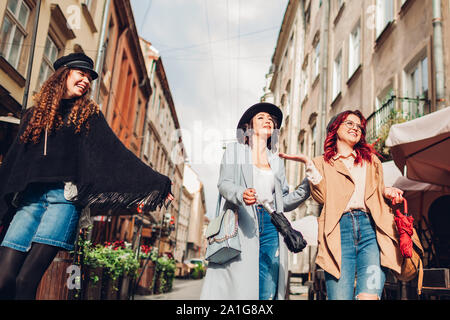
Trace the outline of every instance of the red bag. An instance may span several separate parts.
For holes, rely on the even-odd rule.
[[[403,258],[401,273],[396,275],[400,281],[409,281],[418,276],[418,294],[421,294],[423,275],[423,268],[422,259],[424,252],[421,244],[413,225],[414,218],[408,214],[407,202],[404,198],[404,204],[403,213],[397,208],[394,219],[396,224],[399,236],[399,248],[402,254]]]

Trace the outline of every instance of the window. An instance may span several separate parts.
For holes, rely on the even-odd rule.
[[[156,115],[158,115],[160,111],[162,100],[161,96],[159,94],[158,99],[158,104],[157,108]]]
[[[309,81],[308,74],[308,70],[307,66],[303,69],[302,70],[302,96],[301,101],[303,102],[307,96],[308,92]]]
[[[292,33],[291,37],[290,37],[288,49],[289,51],[288,56],[288,60],[291,61],[292,59],[293,54],[294,50],[294,33]]]
[[[317,127],[315,122],[311,127],[311,142],[312,140],[311,147],[311,153],[310,151],[311,158],[315,157],[316,155],[316,145]]]
[[[290,93],[291,81],[289,80],[286,86],[285,91],[284,99],[283,103],[282,103],[285,115],[285,118],[289,116],[290,112]]]
[[[406,93],[408,98],[419,99],[428,99],[428,60],[426,56],[417,62],[406,74]],[[424,101],[405,101],[403,104],[403,111],[408,115],[414,118],[420,116],[424,114]]]
[[[7,7],[1,31],[0,53],[16,70],[18,66],[24,40],[27,35],[26,28],[31,11],[27,4],[22,0],[8,0]]]
[[[59,54],[59,50],[52,38],[48,34],[46,41],[43,58],[40,70],[38,79],[37,88],[40,88],[42,85],[48,78],[54,70],[53,68],[53,64],[56,60]]]
[[[161,111],[159,115],[160,124],[161,128],[163,125],[165,110],[165,105],[166,104],[162,103]]]
[[[376,37],[378,38],[379,35],[383,32],[385,28],[393,19],[394,5],[393,0],[377,0],[376,5]]]
[[[349,49],[348,78],[352,78],[351,77],[359,66],[361,62],[360,55],[360,44],[361,40],[360,31],[360,26],[358,21],[358,24],[353,30],[350,35],[349,40]]]
[[[314,79],[319,75],[320,71],[320,42],[317,42],[316,46],[314,47],[314,51],[313,70],[313,77]]]
[[[137,137],[138,136],[140,135],[138,131],[140,123],[140,119],[142,103],[141,99],[138,99],[138,103],[137,105],[135,117],[134,122],[134,133]]]
[[[376,109],[377,113],[375,115],[375,122],[374,135],[377,135],[380,130],[381,126],[385,123],[386,119],[390,112],[395,106],[394,100],[392,98],[394,94],[393,88],[390,86],[383,91],[376,99]]]
[[[340,50],[334,62],[333,73],[333,100],[336,98],[341,91],[341,79],[342,79],[341,75],[342,71],[342,50]]]
[[[145,132],[144,141],[144,145],[143,154],[148,160],[151,154],[150,150],[151,138],[151,133],[149,129]]]
[[[84,0],[84,3],[89,11],[92,13],[94,12],[96,3],[97,0]]]

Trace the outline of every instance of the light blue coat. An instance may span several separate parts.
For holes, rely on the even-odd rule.
[[[226,264],[220,265],[209,263],[200,299],[215,300],[258,300],[259,296],[259,232],[255,206],[247,206],[243,200],[243,193],[248,188],[253,188],[253,166],[251,150],[248,145],[241,144],[236,142],[228,145],[222,159],[218,188],[221,195],[226,200],[225,205],[229,207],[232,203],[238,207],[239,234],[241,246],[241,255]],[[274,205],[277,212],[287,212],[295,209],[310,196],[309,184],[307,180],[303,180],[300,186],[294,191],[289,194],[289,187],[285,175],[284,160],[279,157],[277,153],[273,153],[268,150],[268,160],[275,177]],[[282,238],[279,234],[279,249],[280,263],[277,300],[284,300],[287,282],[288,264],[288,250]]]

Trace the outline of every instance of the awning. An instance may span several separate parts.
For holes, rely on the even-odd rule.
[[[383,162],[383,169],[384,183],[386,187],[392,186],[400,189],[406,192],[409,191],[425,191],[450,192],[450,188],[445,186],[431,184],[429,183],[421,182],[409,179],[403,176],[400,171],[395,165],[393,161]]]
[[[386,146],[391,148],[391,152],[396,165],[403,173],[406,166],[406,177],[413,180],[444,186],[450,187],[450,107],[432,113],[422,117],[400,124],[393,125],[390,129],[389,135],[386,141]]]
[[[409,212],[413,215],[415,219],[421,219],[422,215],[427,215],[428,206],[437,198],[440,196],[450,194],[450,187],[421,182],[409,179],[403,176],[393,161],[383,162],[383,169],[384,183],[386,187],[392,186],[400,189],[404,192],[404,196],[408,201]]]

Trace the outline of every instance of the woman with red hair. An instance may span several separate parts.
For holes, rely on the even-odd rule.
[[[399,189],[384,186],[382,165],[373,147],[366,142],[365,137],[366,120],[359,110],[345,111],[332,118],[327,127],[327,135],[324,145],[324,154],[311,160],[302,154],[297,156],[279,154],[285,159],[303,162],[307,168],[306,174],[311,186],[311,194],[316,201],[323,205],[322,211],[319,218],[318,235],[319,244],[316,262],[325,272],[327,295],[329,300],[343,300],[360,299],[371,300],[380,299],[385,282],[385,268],[391,269],[400,274],[402,257],[397,244],[397,237],[393,214],[387,200],[395,204],[401,202],[403,192]]]

